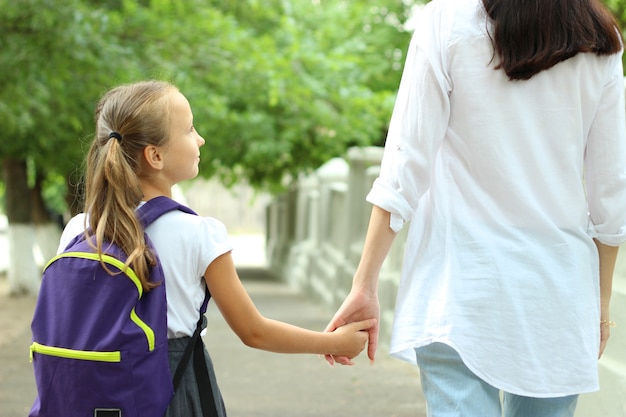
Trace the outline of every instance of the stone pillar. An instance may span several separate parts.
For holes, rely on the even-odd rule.
[[[295,228],[293,241],[289,248],[288,260],[285,269],[285,279],[291,285],[299,289],[308,294],[311,294],[310,259],[314,257],[318,247],[317,230],[317,217],[319,201],[319,189],[318,178],[314,175],[302,178],[298,183],[297,197],[295,198],[294,211],[294,222]]]
[[[347,219],[349,215],[347,204],[347,181],[349,170],[348,164],[342,158],[334,158],[326,163],[315,172],[319,182],[319,210],[315,233],[318,238],[318,243],[312,256],[310,275],[311,292],[326,304],[336,308],[338,300],[335,293],[337,285],[337,273],[345,259],[344,247],[348,233],[348,224]]]
[[[295,231],[295,202],[298,191],[290,191],[276,197],[268,207],[267,216],[267,252],[268,264],[270,271],[278,277],[285,278],[285,269],[287,264],[289,249],[293,242]]]

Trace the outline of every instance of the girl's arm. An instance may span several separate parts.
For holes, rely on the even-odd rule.
[[[318,332],[305,329],[279,321],[266,318],[259,312],[240,281],[230,252],[215,259],[207,268],[204,276],[212,297],[229,326],[246,345],[255,348],[280,353],[308,353],[324,355],[337,355],[352,358],[358,355],[364,348],[368,338],[368,334],[366,330],[375,324],[375,320],[370,319],[342,327],[331,333]]]
[[[610,333],[610,329],[613,324],[610,319],[610,310],[609,308],[612,290],[613,275],[619,247],[605,245],[595,240],[599,255],[600,279],[601,314],[601,321],[600,325],[601,335],[599,357],[601,356],[607,344]]]

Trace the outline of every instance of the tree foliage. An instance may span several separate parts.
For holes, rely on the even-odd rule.
[[[0,133],[0,160],[27,161],[32,171],[29,180],[32,188],[37,179],[48,181],[68,177],[81,165],[85,143],[92,129],[92,110],[96,99],[107,82],[122,72],[128,72],[129,68],[113,62],[125,62],[124,57],[132,54],[118,43],[110,43],[107,39],[115,36],[106,14],[98,9],[88,9],[80,1],[24,0],[18,2],[0,0],[0,25],[3,29],[3,35],[0,39],[0,125],[4,127]]]
[[[381,143],[399,76],[398,51],[407,46],[408,34],[402,30],[397,17],[392,21],[385,20],[393,13],[365,2],[330,1],[319,3],[303,0],[262,2],[251,0],[234,2],[174,1],[153,2],[150,12],[157,15],[156,31],[144,32],[142,43],[148,52],[145,60],[170,64],[163,67],[189,98],[195,111],[197,128],[206,140],[200,174],[208,177],[217,175],[229,185],[243,178],[256,187],[273,190],[279,189],[300,172],[316,168],[334,156],[342,155],[348,146]]]
[[[335,156],[343,154],[348,146],[381,143],[398,81],[408,34],[401,27],[408,6],[390,0],[353,2],[338,0],[238,0],[234,1],[176,0],[20,0],[0,0],[0,27],[4,28],[0,43],[0,123],[3,127],[0,142],[0,159],[28,160],[38,177],[57,190],[61,178],[72,178],[80,169],[80,163],[93,130],[93,107],[102,92],[115,85],[147,78],[167,79],[177,84],[190,100],[195,112],[196,125],[207,141],[202,153],[201,176],[218,176],[229,185],[243,179],[262,189],[278,190],[302,171],[313,169]]]

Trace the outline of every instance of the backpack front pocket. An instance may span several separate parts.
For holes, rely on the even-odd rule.
[[[34,352],[35,353],[50,356],[52,356],[69,359],[86,360],[100,362],[121,362],[121,353],[117,351],[108,352],[90,351],[79,350],[48,346],[33,342],[30,347],[30,358],[32,362]]]
[[[121,410],[123,417],[143,417],[138,413],[136,398],[133,388],[136,382],[133,376],[132,365],[120,359],[120,352],[93,352],[51,347],[33,343],[31,347],[34,362],[38,364],[35,375],[41,404],[40,416],[93,416],[96,409],[109,410]]]

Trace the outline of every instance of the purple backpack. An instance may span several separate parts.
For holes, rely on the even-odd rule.
[[[92,417],[162,417],[174,392],[168,357],[165,279],[160,263],[152,269],[150,280],[161,284],[146,293],[134,272],[123,265],[126,256],[117,245],[108,245],[103,260],[116,275],[111,275],[101,266],[98,256],[81,234],[70,243],[63,253],[55,257],[46,265],[32,323],[33,343],[30,347],[38,394],[29,415],[33,417],[87,416]],[[167,212],[177,210],[195,214],[192,210],[166,197],[156,197],[138,208],[138,215],[145,227]]]

